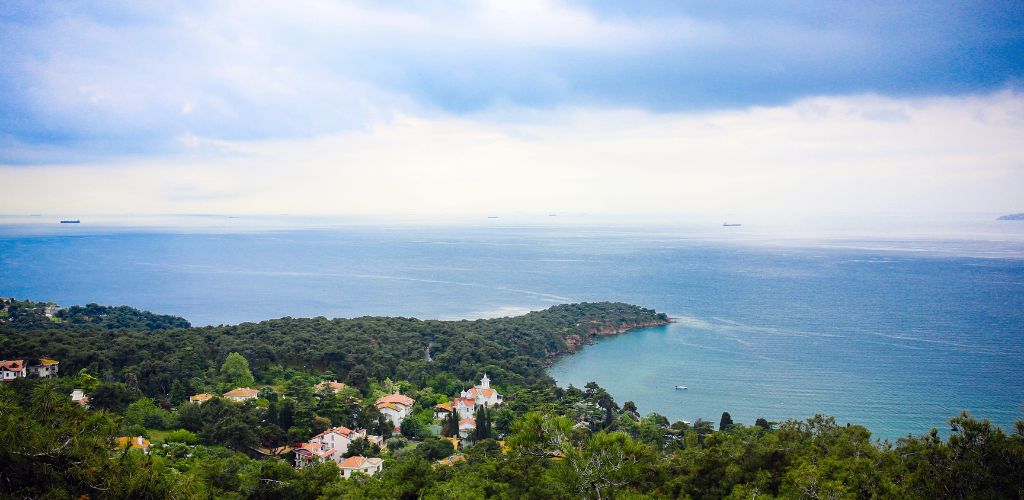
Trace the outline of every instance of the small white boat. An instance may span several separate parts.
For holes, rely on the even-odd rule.
[[[674,386],[675,391],[676,390],[686,390],[689,388],[686,386],[681,385],[678,385]]]

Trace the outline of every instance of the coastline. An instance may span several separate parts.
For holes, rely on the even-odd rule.
[[[574,354],[584,347],[595,343],[599,338],[624,334],[639,329],[668,325],[675,321],[666,315],[664,320],[659,320],[635,322],[615,327],[605,325],[595,326],[587,330],[583,335],[577,334],[568,335],[565,337],[566,349],[551,354],[542,362],[545,369],[549,368],[560,358]]]

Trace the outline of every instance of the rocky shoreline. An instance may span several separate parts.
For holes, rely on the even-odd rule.
[[[665,325],[672,322],[671,318],[662,320],[660,319],[656,320],[636,322],[615,327],[607,325],[598,326],[588,329],[584,335],[574,334],[565,337],[566,349],[552,354],[547,360],[545,364],[549,366],[559,357],[572,354],[578,351],[581,347],[595,343],[599,337],[617,335],[638,329]]]

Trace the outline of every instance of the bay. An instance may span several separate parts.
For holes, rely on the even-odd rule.
[[[615,300],[656,308],[674,317],[674,324],[607,338],[557,362],[549,371],[561,386],[597,381],[621,402],[635,400],[642,413],[659,412],[674,420],[712,419],[729,410],[734,420],[749,424],[759,417],[778,420],[830,413],[840,421],[864,424],[879,437],[893,438],[939,426],[963,409],[1007,427],[1024,415],[1024,226],[978,222],[960,231],[924,227],[873,234],[771,231],[747,226],[731,231],[714,224],[639,226],[635,223],[583,224],[503,218],[497,221],[440,225],[336,222],[269,224],[264,220],[239,227],[222,220],[216,224],[111,224],[69,228],[17,223],[0,224],[0,295],[66,304],[122,304],[182,316],[199,325],[257,321],[276,317],[384,315],[450,319],[513,315],[565,302]]]

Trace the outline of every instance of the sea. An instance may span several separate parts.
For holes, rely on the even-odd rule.
[[[73,304],[127,305],[187,318],[195,325],[233,324],[282,317],[350,317],[377,315],[448,319],[512,316],[558,304],[582,301],[623,301],[669,313],[672,324],[605,338],[557,362],[548,372],[562,386],[599,382],[621,403],[632,400],[643,413],[657,412],[673,420],[717,420],[727,410],[734,421],[804,419],[820,413],[868,427],[876,438],[892,440],[936,428],[948,434],[948,419],[964,411],[1009,429],[1024,416],[1024,222],[998,221],[990,213],[940,217],[878,216],[871,220],[823,216],[799,223],[743,217],[742,226],[722,227],[722,220],[682,216],[594,217],[583,214],[538,214],[453,219],[195,215],[191,216],[80,217],[81,224],[59,224],[57,216],[0,216],[0,296]]]

